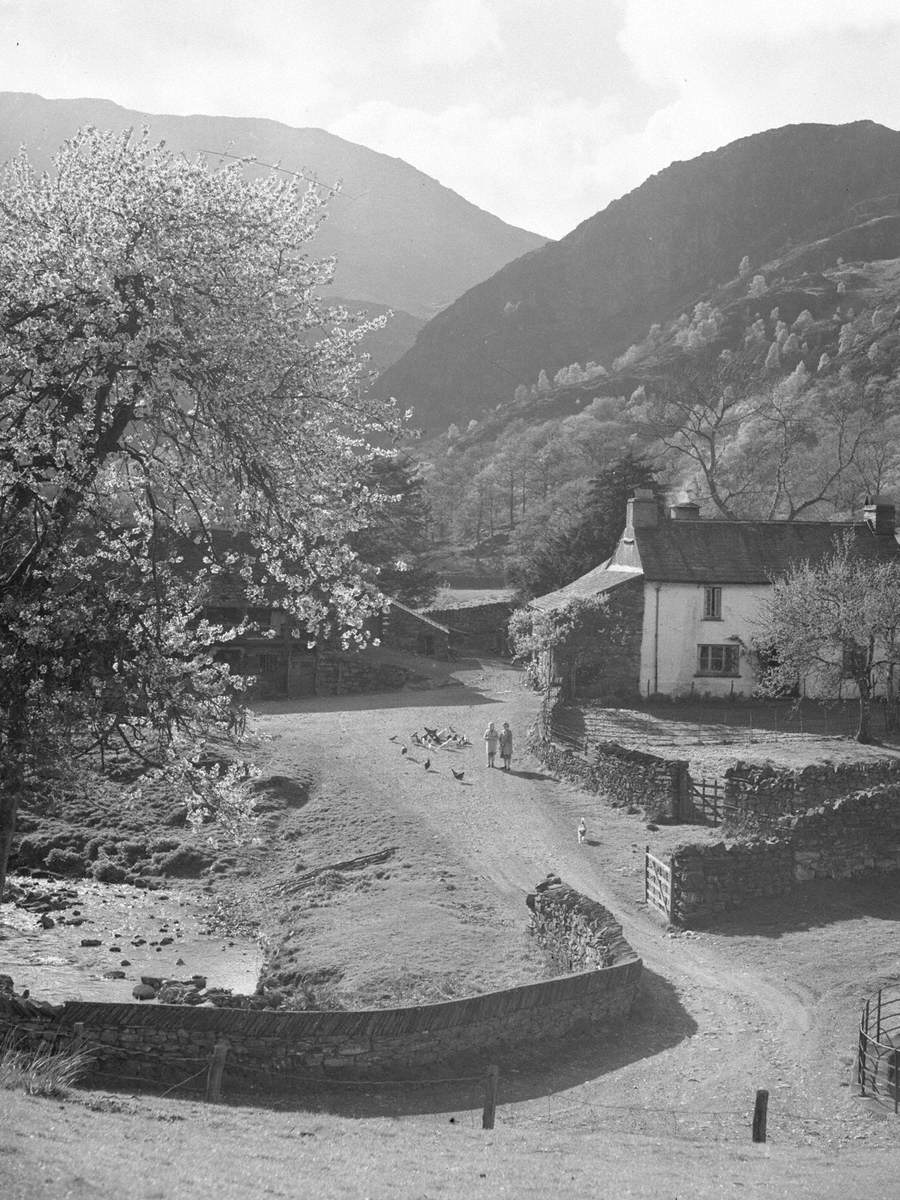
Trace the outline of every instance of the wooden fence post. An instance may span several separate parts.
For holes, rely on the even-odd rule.
[[[648,902],[649,896],[649,858],[650,848],[648,843],[645,847],[644,870],[644,899],[645,903]]]
[[[494,1126],[498,1084],[499,1070],[496,1065],[490,1065],[487,1069],[485,1077],[485,1094],[482,1123],[482,1128],[486,1130],[492,1130]]]
[[[228,1042],[221,1041],[216,1043],[210,1061],[207,1078],[206,1091],[206,1101],[212,1103],[219,1102],[221,1095],[221,1086],[224,1067],[228,1049]]]
[[[757,1143],[766,1143],[767,1107],[769,1094],[767,1090],[758,1090],[756,1096],[752,1128],[752,1142]]]

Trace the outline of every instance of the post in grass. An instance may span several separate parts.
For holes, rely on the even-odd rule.
[[[210,1061],[207,1078],[206,1093],[206,1102],[217,1103],[221,1098],[221,1088],[223,1072],[228,1049],[228,1043],[224,1041],[216,1042]]]
[[[485,1074],[485,1095],[482,1122],[482,1128],[491,1131],[494,1127],[498,1084],[499,1070],[496,1065],[489,1065]]]

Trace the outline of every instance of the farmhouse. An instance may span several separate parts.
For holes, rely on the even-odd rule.
[[[607,598],[596,637],[582,636],[576,655],[561,646],[547,665],[550,678],[564,685],[568,693],[611,700],[642,694],[685,695],[695,693],[721,696],[751,692],[755,680],[751,650],[761,610],[775,579],[794,561],[818,561],[833,551],[836,539],[848,532],[859,557],[882,560],[900,556],[894,505],[879,498],[865,506],[861,523],[702,520],[698,504],[676,503],[664,516],[651,492],[639,489],[627,503],[626,525],[612,556],[605,562],[560,590],[530,601],[535,611],[560,609],[573,599]]]

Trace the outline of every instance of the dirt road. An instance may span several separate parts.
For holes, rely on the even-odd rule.
[[[286,844],[266,847],[267,861],[283,889],[294,873],[396,846],[388,864],[377,873],[324,872],[322,886],[298,896],[284,958],[344,1003],[379,1004],[431,1000],[532,979],[542,967],[527,939],[524,896],[550,870],[612,909],[645,964],[646,981],[633,1021],[613,1035],[539,1050],[506,1083],[506,1120],[545,1119],[558,1107],[610,1106],[634,1132],[663,1132],[674,1123],[694,1121],[714,1138],[746,1126],[757,1088],[770,1090],[770,1128],[794,1142],[835,1145],[861,1140],[895,1145],[896,1128],[854,1095],[849,1076],[860,997],[894,969],[900,903],[881,886],[813,888],[804,899],[774,902],[711,933],[674,935],[643,906],[643,848],[649,837],[642,819],[556,780],[521,750],[537,699],[521,687],[519,672],[496,662],[471,662],[457,670],[458,687],[260,707],[261,730],[270,737],[267,767],[273,774],[306,780],[310,795]],[[485,768],[481,733],[490,719],[510,721],[518,743],[511,773]],[[422,752],[410,738],[426,726],[463,729],[475,744],[465,750]],[[581,815],[588,821],[588,842],[579,846],[575,832]],[[653,839],[693,836],[683,830],[654,833]],[[454,1107],[453,1095],[419,1106]]]

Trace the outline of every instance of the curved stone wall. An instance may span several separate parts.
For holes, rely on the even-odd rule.
[[[522,986],[436,1004],[390,1009],[350,1011],[256,1011],[157,1004],[117,1004],[71,1001],[60,1007],[27,1005],[15,1022],[26,1041],[74,1037],[76,1024],[93,1057],[92,1081],[122,1079],[173,1084],[200,1070],[218,1041],[228,1043],[223,1087],[236,1090],[301,1088],[305,1080],[327,1077],[362,1078],[408,1074],[431,1064],[480,1053],[501,1057],[504,1047],[561,1036],[592,1024],[604,1024],[625,1017],[633,1004],[643,965],[623,937],[614,917],[597,904],[591,917],[598,942],[605,941],[605,965]],[[536,894],[549,893],[545,911],[559,913],[567,904],[583,918],[593,902],[545,881]],[[13,1009],[5,1009],[0,1016],[9,1019]]]

